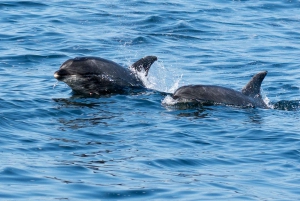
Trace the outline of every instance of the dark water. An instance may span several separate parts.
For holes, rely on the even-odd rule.
[[[80,0],[72,1],[1,1],[0,64],[0,157],[0,200],[296,200],[300,200],[300,101],[300,56],[300,2],[295,0],[213,1],[130,1],[112,0],[107,3]],[[155,90],[133,95],[119,95],[96,98],[73,97],[70,89],[63,82],[54,87],[56,81],[52,75],[65,60],[78,56],[99,56],[127,66],[147,55],[156,55],[159,59],[150,70],[147,86]],[[240,90],[255,73],[264,70],[269,72],[262,85],[265,98],[274,109],[259,109],[222,106],[207,106],[187,105],[180,107],[168,104],[168,98],[162,92],[173,92],[177,87],[188,84],[216,84]]]

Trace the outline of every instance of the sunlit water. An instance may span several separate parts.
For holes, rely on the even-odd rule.
[[[269,1],[265,0],[243,1],[129,1],[113,0],[106,3],[102,1],[1,1],[0,64],[0,157],[0,200],[300,200],[300,137],[299,132],[300,68],[300,2],[295,0]],[[98,56],[117,62],[126,68],[145,55],[155,55],[159,60],[150,68],[147,85],[151,90],[143,93],[86,98],[72,95],[70,88],[63,83],[56,84],[53,74],[65,60],[79,56]],[[255,73],[265,70],[269,71],[262,85],[264,97],[274,109],[242,108],[219,105],[202,107],[196,104],[174,105],[169,94],[181,86],[189,84],[213,84],[240,90]]]

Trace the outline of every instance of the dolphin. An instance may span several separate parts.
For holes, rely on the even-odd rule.
[[[132,89],[141,89],[145,88],[145,86],[140,78],[139,78],[137,73],[140,72],[147,76],[149,70],[152,64],[157,60],[157,56],[148,56],[139,60],[132,65],[130,69],[124,68],[115,62],[98,57],[77,57],[73,59],[69,59],[62,64],[59,70],[54,73],[54,76],[57,80],[65,82],[76,94],[91,95],[99,95],[113,93],[122,93],[127,92]]]
[[[262,98],[260,90],[261,84],[263,80],[267,74],[267,71],[256,73],[248,83],[241,91],[237,91],[232,89],[220,86],[210,85],[193,85],[183,86],[179,88],[173,93],[172,97],[179,102],[199,102],[203,104],[221,104],[237,106],[248,107],[269,108]]]

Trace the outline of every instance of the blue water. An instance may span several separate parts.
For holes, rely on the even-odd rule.
[[[112,0],[107,3],[87,0],[65,1],[23,1],[5,0],[0,2],[0,44],[0,196],[1,200],[266,200],[300,200],[300,194],[300,56],[300,4],[299,0],[203,1],[176,0],[172,1],[134,1]],[[99,56],[116,62],[126,67],[146,55],[155,55],[159,59],[150,69],[147,86],[153,90],[133,95],[118,95],[95,98],[84,98],[72,95],[70,88],[63,83],[56,83],[53,74],[65,60],[78,56]],[[177,87],[189,84],[213,84],[240,90],[254,74],[265,70],[269,72],[262,85],[265,99],[273,109],[245,108],[225,106],[169,105],[164,92],[172,93]]]

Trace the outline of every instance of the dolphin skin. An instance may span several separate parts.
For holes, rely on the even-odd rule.
[[[267,71],[266,71],[255,74],[252,78],[248,83],[242,90],[241,92],[232,89],[219,86],[209,85],[193,85],[183,86],[179,88],[175,91],[173,95],[173,99],[177,100],[179,102],[199,102],[203,104],[221,104],[237,106],[248,107],[269,108],[262,98],[260,90],[261,84],[263,80],[267,74]]]
[[[59,70],[54,73],[54,76],[57,80],[65,82],[76,94],[93,95],[99,95],[113,93],[123,93],[129,90],[137,89],[141,89],[145,88],[145,87],[141,79],[138,77],[137,72],[143,72],[146,77],[151,66],[158,58],[154,56],[148,56],[143,58],[132,64],[131,69],[124,68],[118,64],[112,61],[97,57],[77,57],[73,59],[69,59],[62,64]]]

